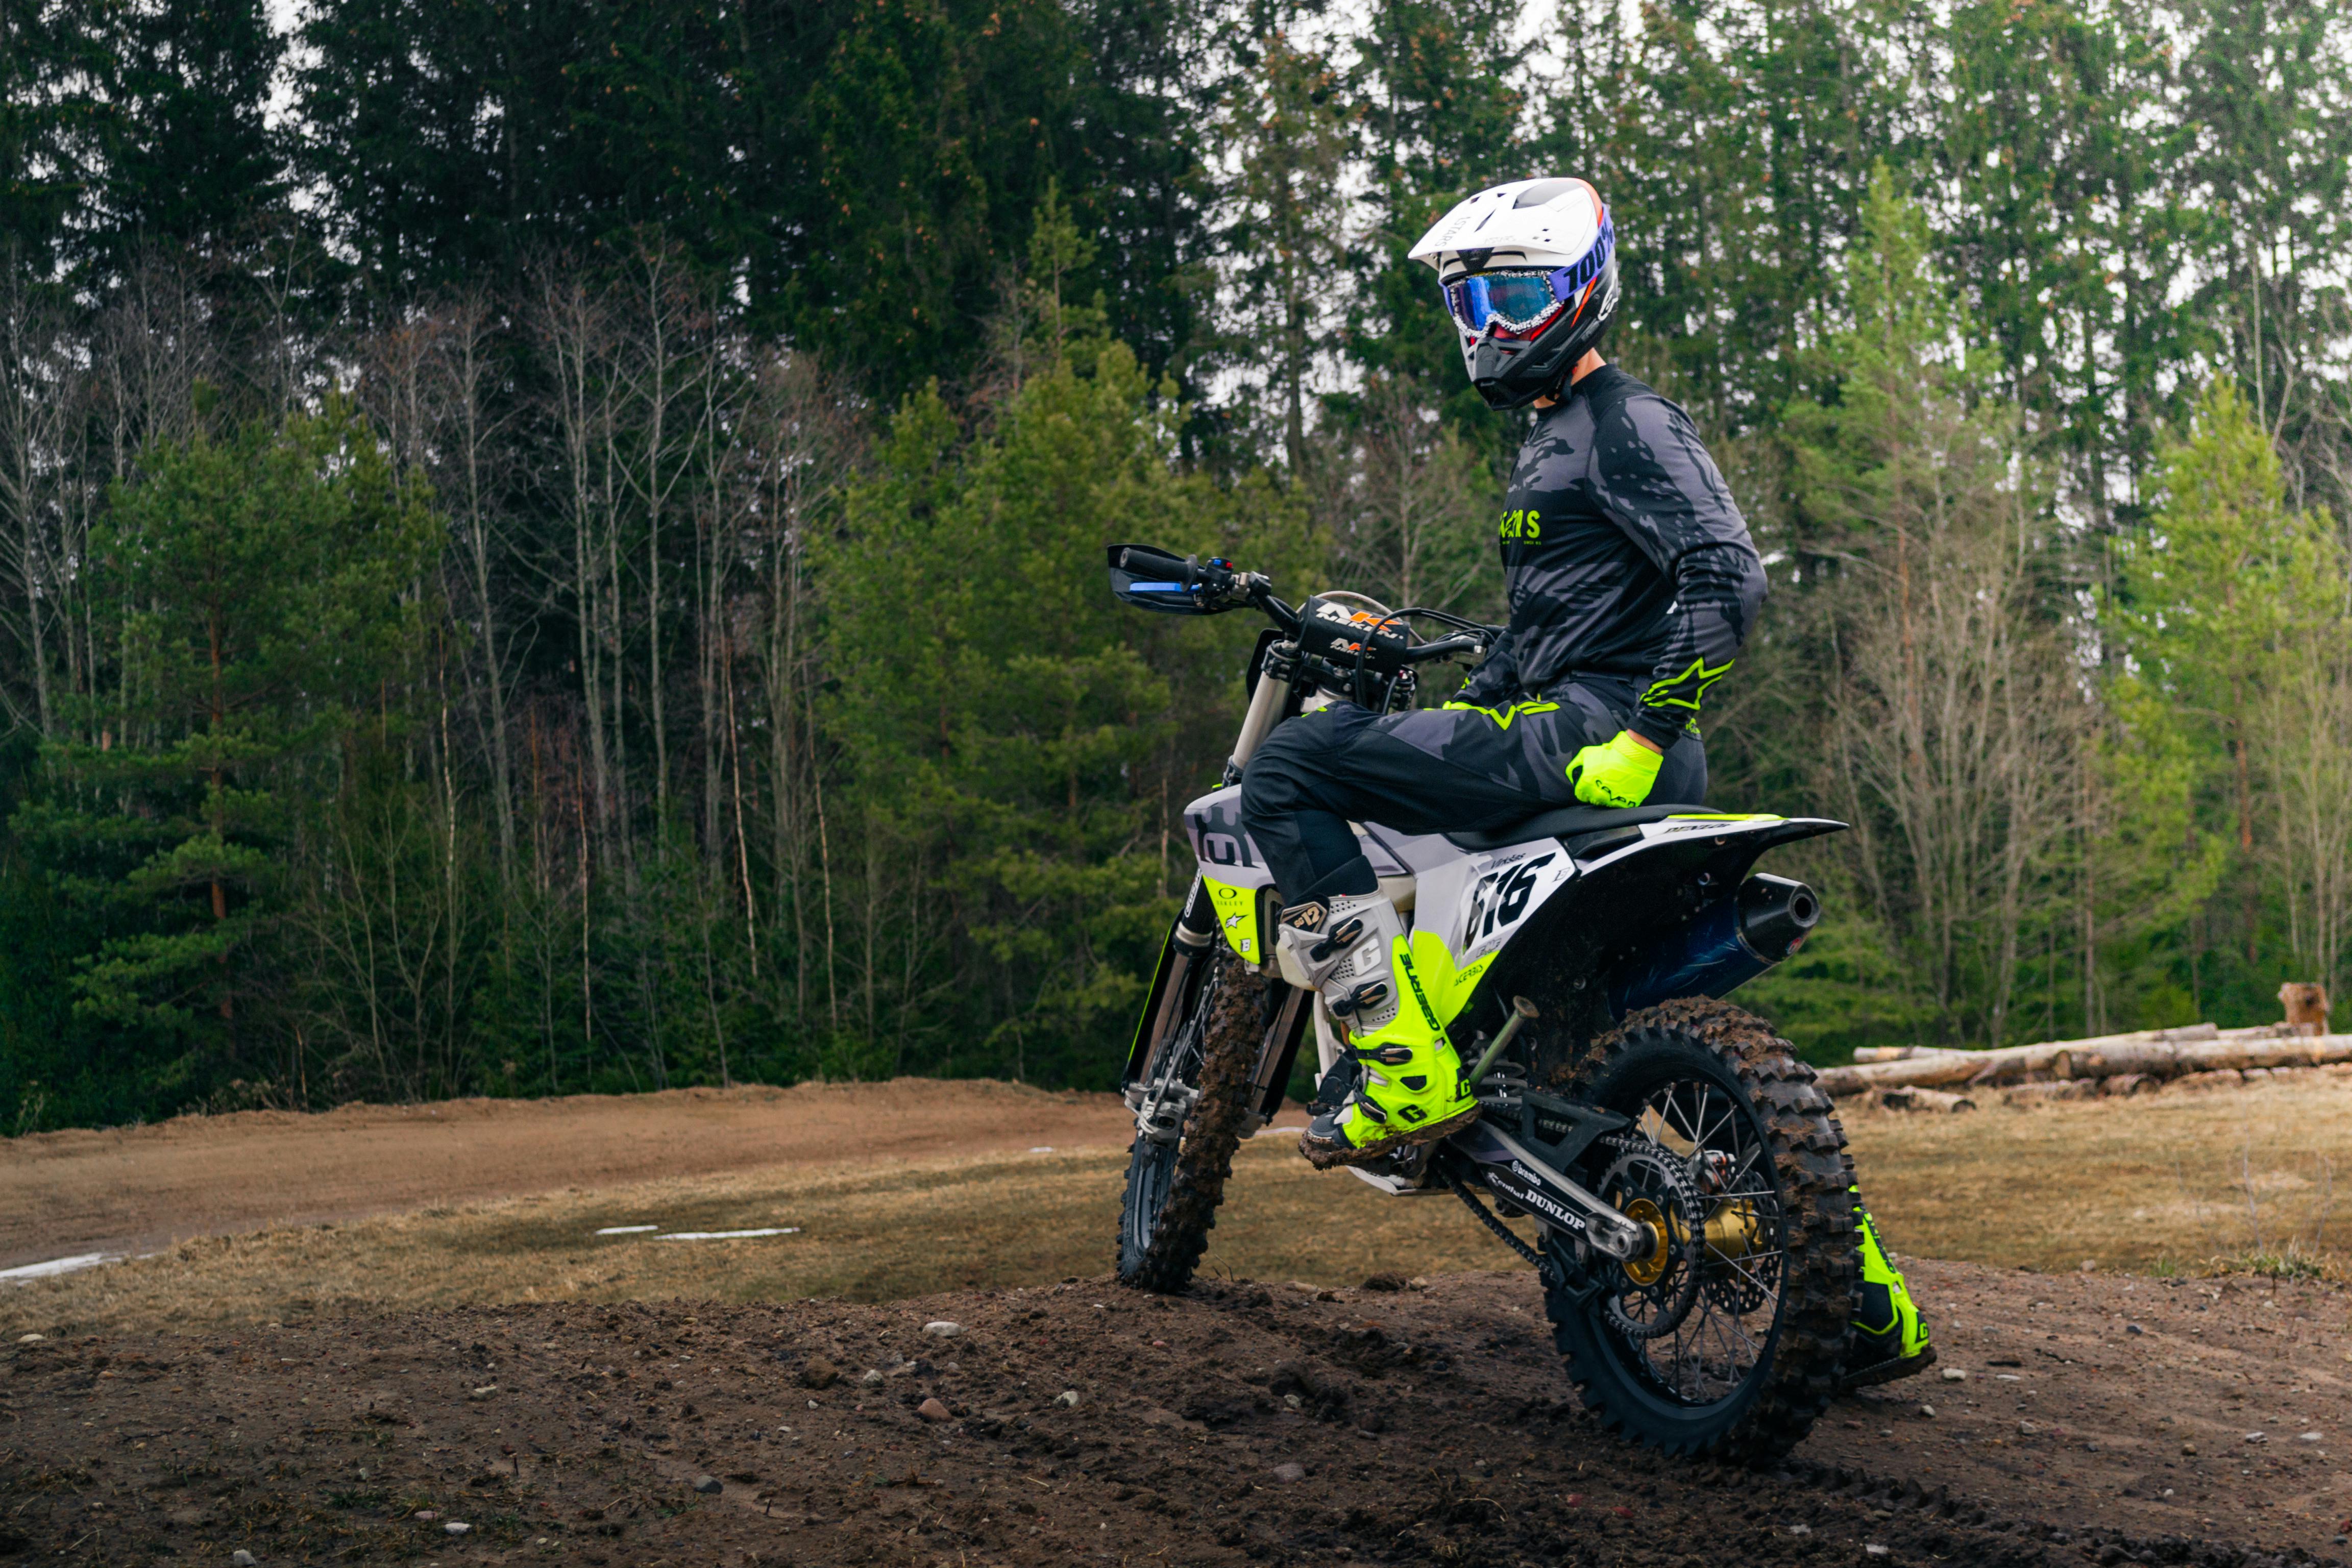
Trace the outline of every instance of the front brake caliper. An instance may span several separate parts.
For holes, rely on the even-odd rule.
[[[1178,1142],[1201,1091],[1179,1081],[1164,1084],[1157,1094],[1143,1098],[1137,1108],[1138,1136],[1158,1143],[1173,1143]]]

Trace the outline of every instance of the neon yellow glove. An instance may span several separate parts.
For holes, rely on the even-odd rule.
[[[1570,760],[1566,771],[1578,800],[1591,805],[1628,809],[1643,804],[1654,785],[1664,754],[1642,743],[1629,731],[1621,731],[1610,742],[1584,747]]]

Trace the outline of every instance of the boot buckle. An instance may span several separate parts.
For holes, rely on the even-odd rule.
[[[1318,964],[1353,946],[1363,936],[1364,923],[1360,918],[1350,917],[1333,929],[1326,937],[1309,949],[1309,958]]]

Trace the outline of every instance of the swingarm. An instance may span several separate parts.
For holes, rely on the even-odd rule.
[[[1483,1120],[1454,1134],[1443,1147],[1442,1156],[1450,1155],[1461,1163],[1460,1174],[1478,1184],[1512,1206],[1538,1216],[1546,1224],[1580,1237],[1602,1255],[1622,1261],[1654,1251],[1659,1239],[1651,1226],[1622,1214],[1490,1121]]]

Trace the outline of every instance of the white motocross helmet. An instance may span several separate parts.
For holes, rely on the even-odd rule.
[[[1575,363],[1598,343],[1617,312],[1622,297],[1611,215],[1593,186],[1580,178],[1524,180],[1483,191],[1453,207],[1407,254],[1436,268],[1472,384],[1491,408],[1515,408],[1560,388]]]

